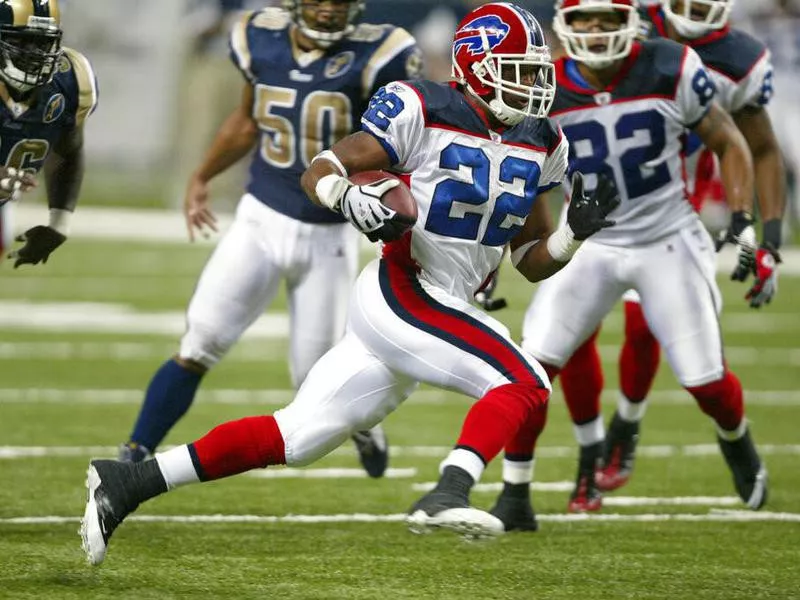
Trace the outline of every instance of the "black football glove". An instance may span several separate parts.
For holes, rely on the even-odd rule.
[[[24,233],[16,237],[15,241],[24,243],[25,244],[7,255],[9,259],[16,259],[14,263],[14,269],[18,268],[21,264],[30,264],[35,265],[41,263],[46,263],[51,253],[66,241],[66,236],[60,233],[51,227],[43,225],[39,225],[29,229]]]
[[[603,175],[598,175],[598,183],[596,189],[590,194],[584,193],[584,181],[581,172],[574,172],[572,179],[572,192],[567,214],[567,222],[573,233],[575,240],[582,241],[605,227],[613,226],[616,222],[606,218],[620,203],[619,195],[612,181]]]
[[[505,298],[493,298],[498,282],[499,270],[493,272],[487,283],[482,289],[475,293],[475,300],[486,312],[491,312],[503,309],[507,306],[507,302]]]

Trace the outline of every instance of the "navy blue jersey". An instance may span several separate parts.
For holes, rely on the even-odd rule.
[[[231,34],[231,54],[235,63],[254,88],[253,117],[260,130],[260,140],[251,165],[248,192],[273,209],[295,219],[315,223],[342,222],[341,215],[315,205],[307,198],[300,185],[300,176],[316,155],[353,131],[373,92],[390,81],[416,77],[421,67],[420,53],[412,37],[405,30],[388,25],[361,24],[346,38],[326,51],[302,52],[292,40],[294,27],[286,11],[270,8],[246,14]]]
[[[0,165],[28,170],[35,174],[41,169],[52,148],[64,133],[82,125],[97,104],[97,84],[88,59],[75,50],[65,48],[52,81],[37,89],[32,98],[26,103],[15,102],[8,94],[4,86],[0,88]]]
[[[715,82],[717,89],[716,101],[728,112],[734,113],[748,106],[754,107],[767,105],[773,95],[773,70],[768,49],[764,44],[747,33],[728,26],[698,39],[688,40],[684,42],[695,51],[709,70]],[[647,10],[644,33],[650,37],[667,37],[666,18],[660,6],[650,6]]]

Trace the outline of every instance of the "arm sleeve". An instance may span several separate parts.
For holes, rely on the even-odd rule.
[[[708,111],[716,95],[716,86],[711,76],[695,51],[688,47],[684,47],[684,56],[681,70],[677,84],[676,99],[680,121],[688,128],[693,128],[700,122]]]
[[[557,140],[553,148],[549,151],[544,163],[539,183],[538,193],[542,193],[555,187],[563,183],[568,167],[569,144],[567,139],[559,126]]]
[[[251,84],[255,84],[255,77],[252,71],[252,57],[250,47],[250,25],[256,13],[250,11],[244,13],[234,24],[231,30],[229,41],[229,47],[231,60],[244,76]]]
[[[425,153],[422,149],[425,126],[424,109],[421,98],[413,88],[403,83],[396,82],[379,89],[371,99],[361,121],[362,130],[374,136],[382,145],[390,157],[393,167],[401,171],[410,172],[419,167],[424,160]]]
[[[82,126],[86,119],[93,113],[97,106],[99,97],[97,81],[93,68],[87,58],[82,54],[70,48],[64,48],[64,53],[70,62],[74,74],[78,92],[78,103],[75,115],[75,123],[78,127]]]
[[[401,28],[394,28],[381,44],[377,47],[370,57],[362,72],[362,86],[364,97],[368,97],[375,93],[378,89],[394,81],[417,79],[421,76],[423,65],[422,54],[416,43],[415,39],[405,30]]]
[[[739,82],[733,94],[731,112],[737,112],[746,107],[757,107],[766,106],[770,101],[774,93],[773,78],[773,68],[770,53],[766,51],[759,58],[745,78]]]

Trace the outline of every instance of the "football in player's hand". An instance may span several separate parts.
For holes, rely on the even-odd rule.
[[[364,185],[373,184],[382,180],[389,179],[398,181],[399,185],[386,192],[381,198],[381,203],[398,213],[416,222],[418,214],[418,209],[417,204],[408,186],[397,176],[391,173],[379,170],[361,172],[351,175],[347,178],[355,185]]]

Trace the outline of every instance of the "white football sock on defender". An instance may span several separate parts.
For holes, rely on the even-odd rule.
[[[165,452],[156,454],[155,459],[158,463],[159,468],[169,489],[173,489],[177,487],[191,483],[196,483],[200,481],[190,454],[187,445],[182,445]]]
[[[529,484],[533,478],[535,459],[524,461],[511,461],[504,458],[502,473],[504,482],[510,484],[516,485],[521,484]]]
[[[590,446],[604,441],[605,437],[605,432],[602,417],[598,416],[594,421],[580,425],[574,425],[574,431],[575,437],[580,446]]]
[[[635,403],[630,401],[622,394],[620,394],[618,399],[617,408],[617,412],[622,420],[632,423],[640,422],[644,416],[647,406],[647,399]]]
[[[444,468],[448,466],[455,466],[467,471],[476,484],[478,482],[486,466],[481,458],[475,453],[469,450],[461,448],[455,448],[449,454],[440,464],[439,471],[443,472]]]

